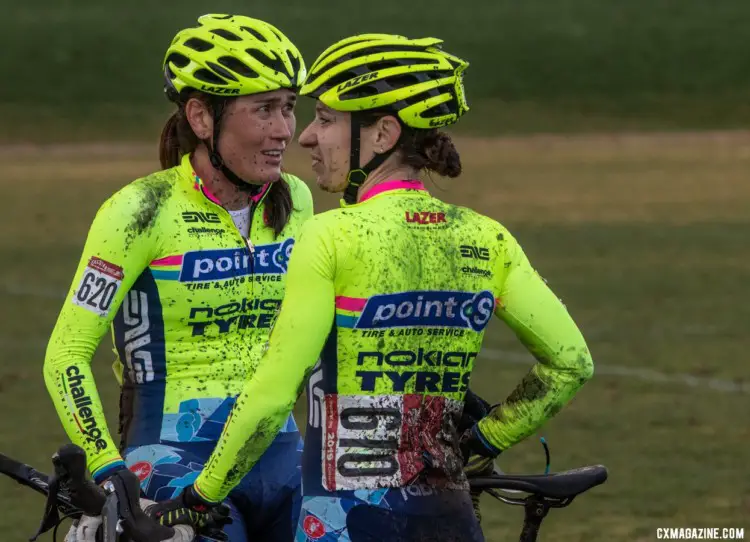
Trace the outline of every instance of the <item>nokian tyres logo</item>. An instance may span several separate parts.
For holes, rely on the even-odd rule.
[[[241,277],[253,274],[285,274],[293,246],[295,241],[290,238],[281,243],[256,246],[253,253],[244,248],[207,250],[187,252],[184,256],[179,278],[180,282],[192,282],[215,281]]]
[[[488,323],[494,311],[495,299],[493,293],[486,290],[479,292],[439,291],[418,291],[379,295],[369,298],[357,322],[355,327],[361,329],[408,327],[445,327],[470,329],[477,332],[482,331]]]

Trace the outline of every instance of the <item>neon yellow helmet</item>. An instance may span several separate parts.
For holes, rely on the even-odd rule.
[[[384,34],[361,34],[338,41],[325,50],[312,65],[308,77],[299,94],[316,98],[334,110],[350,112],[380,109],[393,111],[406,126],[419,129],[435,128],[454,123],[468,110],[463,83],[463,73],[470,63],[441,50],[442,40],[435,38],[410,39],[404,36]]]
[[[174,38],[165,55],[163,66],[166,81],[165,90],[170,101],[177,101],[182,91],[192,89],[218,96],[236,96],[260,93],[285,88],[297,90],[307,76],[303,58],[296,46],[282,33],[272,25],[263,21],[244,16],[220,14],[207,14],[198,18],[199,26],[182,30]]]

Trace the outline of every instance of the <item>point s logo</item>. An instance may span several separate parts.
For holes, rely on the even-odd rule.
[[[80,373],[80,369],[76,365],[72,365],[66,368],[63,380],[63,385],[66,390],[66,400],[77,425],[80,431],[86,438],[87,443],[95,446],[97,450],[102,451],[107,448],[107,443],[102,437],[102,432],[98,425],[92,409],[92,401],[85,388],[86,376]]]
[[[491,291],[486,290],[477,293],[452,291],[418,291],[379,295],[369,298],[357,322],[355,327],[361,329],[409,327],[444,327],[468,329],[479,332],[486,327],[494,311],[495,299]]]
[[[247,276],[253,274],[285,274],[295,239],[290,238],[280,243],[256,246],[253,254],[244,248],[195,251],[187,252],[184,256],[179,281],[184,282],[194,282],[215,281]]]

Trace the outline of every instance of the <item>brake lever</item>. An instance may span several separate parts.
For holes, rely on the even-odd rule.
[[[122,528],[120,524],[119,503],[116,489],[114,485],[111,481],[107,481],[104,485],[104,489],[107,493],[104,505],[101,510],[103,537],[103,542],[116,542],[120,533],[122,533]]]

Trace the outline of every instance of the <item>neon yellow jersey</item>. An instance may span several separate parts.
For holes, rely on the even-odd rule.
[[[61,311],[48,346],[44,368],[45,382],[70,439],[87,451],[89,468],[96,477],[121,463],[121,455],[108,430],[89,364],[94,352],[110,325],[122,375],[120,425],[122,448],[156,443],[215,444],[245,379],[251,374],[260,357],[283,296],[287,263],[299,228],[314,213],[309,189],[298,177],[282,175],[291,190],[294,212],[278,239],[265,221],[265,200],[270,184],[251,203],[249,241],[241,235],[228,212],[217,202],[193,172],[189,156],[185,156],[179,166],[133,181],[102,204],[91,227],[70,291]],[[297,431],[293,419],[288,418],[286,430]]]
[[[418,181],[391,181],[376,186],[357,204],[317,215],[304,226],[291,259],[284,301],[264,358],[238,398],[234,412],[209,462],[194,486],[207,499],[218,502],[256,462],[288,414],[308,377],[308,419],[303,462],[303,494],[322,495],[367,489],[403,487],[419,478],[436,488],[467,489],[458,443],[457,427],[474,364],[481,347],[485,328],[493,314],[506,323],[539,361],[516,390],[480,424],[491,445],[502,451],[532,433],[563,406],[592,374],[593,365],[585,341],[562,303],[534,270],[514,237],[499,223],[468,209],[451,205],[430,196]]]

